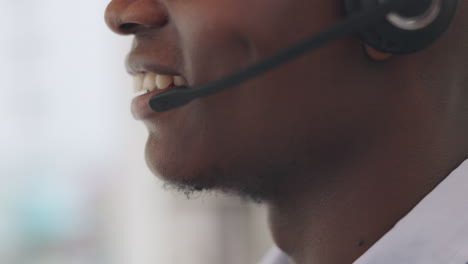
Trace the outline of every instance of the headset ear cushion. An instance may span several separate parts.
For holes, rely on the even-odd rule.
[[[433,22],[422,28],[416,29],[403,29],[391,23],[388,17],[382,20],[382,22],[372,25],[367,29],[359,33],[359,37],[366,43],[377,50],[387,53],[398,54],[405,54],[417,52],[429,46],[444,34],[451,23],[456,12],[458,0],[440,0],[440,11],[438,16]],[[348,15],[361,12],[372,8],[376,8],[382,0],[345,0],[345,5]]]

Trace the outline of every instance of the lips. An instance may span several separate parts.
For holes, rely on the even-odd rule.
[[[136,51],[132,51],[127,58],[126,63],[128,73],[134,77],[134,84],[133,91],[138,94],[132,101],[132,112],[135,119],[142,120],[161,115],[163,113],[154,113],[149,106],[149,101],[152,96],[164,91],[188,84],[185,78],[173,67],[162,65],[148,57],[144,56],[140,53],[133,53]]]
[[[156,89],[153,91],[144,93],[144,94],[138,96],[133,99],[131,105],[132,113],[135,119],[138,120],[144,120],[158,115],[162,115],[169,112],[159,113],[157,113],[153,112],[149,105],[149,101],[151,97],[157,94],[167,90],[177,87],[174,85],[170,86],[164,90]]]

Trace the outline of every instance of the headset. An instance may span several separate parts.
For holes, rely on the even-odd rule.
[[[260,61],[228,76],[211,82],[195,86],[181,86],[156,94],[150,98],[149,105],[154,112],[164,112],[184,105],[197,98],[214,94],[253,78],[306,53],[319,48],[330,42],[356,33],[362,41],[375,49],[386,53],[397,54],[408,54],[417,52],[426,48],[438,39],[448,28],[456,12],[458,0],[344,0],[347,17],[323,31],[315,34]]]

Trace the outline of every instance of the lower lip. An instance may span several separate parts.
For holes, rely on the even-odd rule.
[[[142,120],[151,118],[157,116],[162,115],[167,112],[157,113],[155,112],[150,108],[149,101],[151,97],[163,91],[163,90],[154,90],[156,91],[149,92],[138,96],[133,99],[131,105],[132,114],[136,120]],[[164,90],[165,91],[171,88],[169,87],[169,88]]]

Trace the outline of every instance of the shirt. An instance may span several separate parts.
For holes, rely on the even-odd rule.
[[[468,160],[466,160],[443,181],[363,255],[353,263],[356,264],[468,264]],[[287,256],[277,248],[273,248],[259,264],[289,264]]]

